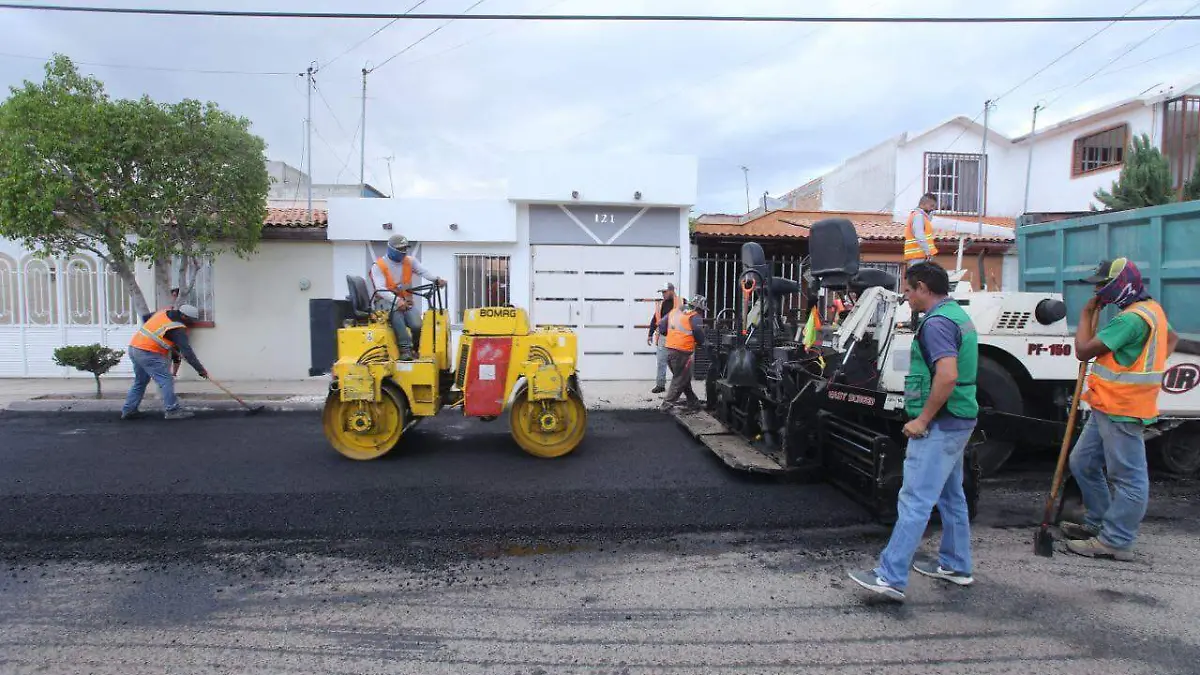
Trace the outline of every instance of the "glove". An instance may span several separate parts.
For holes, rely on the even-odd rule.
[[[198,374],[201,378],[208,379],[208,373],[206,369],[201,369],[197,371]]]

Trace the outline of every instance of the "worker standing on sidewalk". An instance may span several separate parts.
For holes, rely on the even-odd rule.
[[[931,262],[938,253],[934,238],[934,230],[932,220],[932,213],[937,205],[936,195],[927,192],[919,200],[918,208],[911,211],[908,217],[904,231],[905,235],[904,256],[907,267],[922,262]]]
[[[863,587],[898,601],[904,601],[910,566],[923,575],[964,586],[973,583],[968,504],[963,488],[966,446],[974,430],[979,407],[976,398],[978,346],[977,331],[963,308],[950,296],[949,278],[945,269],[935,263],[921,263],[907,269],[905,296],[915,312],[922,312],[910,350],[910,368],[905,380],[905,413],[910,419],[902,431],[908,437],[896,524],[875,570],[850,572],[851,579]],[[942,519],[942,540],[937,561],[912,563],[935,504]]]
[[[395,306],[395,312],[391,314],[391,320],[402,360],[412,360],[414,346],[419,350],[422,319],[417,299],[411,291],[414,273],[428,281],[434,282],[443,288],[446,284],[445,280],[432,274],[409,253],[409,241],[402,235],[394,235],[388,239],[386,255],[377,259],[370,271],[370,278],[376,291],[375,300],[376,309],[391,310]]]
[[[1149,479],[1143,431],[1145,426],[1157,422],[1159,392],[1167,359],[1179,342],[1161,306],[1149,296],[1137,266],[1126,258],[1102,261],[1093,275],[1083,281],[1094,285],[1097,291],[1081,311],[1075,339],[1075,354],[1081,362],[1095,358],[1082,398],[1092,411],[1071,453],[1070,469],[1080,487],[1086,514],[1083,524],[1063,522],[1060,526],[1071,552],[1088,557],[1132,561],[1134,544],[1149,501]],[[1093,335],[1093,316],[1111,303],[1121,311],[1101,330]],[[1115,485],[1115,494],[1110,494],[1109,481]]]
[[[699,409],[701,403],[692,388],[692,377],[695,348],[704,344],[704,336],[701,313],[706,310],[706,299],[699,294],[684,302],[682,307],[678,307],[669,314],[665,322],[660,322],[659,333],[665,337],[668,365],[672,374],[672,379],[661,409],[665,411],[670,409],[682,393],[687,399],[686,407],[691,410]]]
[[[660,325],[664,320],[675,308],[677,304],[674,285],[668,281],[659,290],[661,296],[651,320],[647,344],[656,346],[656,383],[651,393],[661,393],[665,391],[666,383],[666,374],[668,369],[667,358],[668,352],[665,342],[665,338],[659,332]]]
[[[179,403],[174,390],[175,381],[171,371],[170,354],[177,349],[202,378],[207,378],[207,372],[196,356],[190,345],[187,328],[200,318],[199,309],[192,305],[186,304],[177,309],[160,310],[148,316],[130,341],[128,353],[134,369],[134,379],[122,409],[121,420],[132,419],[142,415],[138,409],[150,380],[154,380],[159,388],[163,401],[165,419],[174,420],[193,417],[194,413],[183,409]]]

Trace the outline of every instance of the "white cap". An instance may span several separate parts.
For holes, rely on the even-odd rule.
[[[198,308],[190,304],[183,304],[177,310],[186,317],[194,321],[200,319],[200,313]]]
[[[675,287],[673,283],[669,282],[665,282],[658,290],[659,293],[664,292],[669,290],[674,291]]]

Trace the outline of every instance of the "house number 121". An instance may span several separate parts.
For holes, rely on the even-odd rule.
[[[595,214],[594,217],[596,223],[615,223],[615,216],[612,214]]]

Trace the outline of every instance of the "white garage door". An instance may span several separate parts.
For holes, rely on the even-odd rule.
[[[540,245],[532,247],[534,299],[532,314],[535,325],[565,325],[577,330],[580,356],[580,378],[593,380],[655,379],[655,350],[645,343],[660,285],[668,281],[678,284],[679,248],[661,247],[577,246]]]

